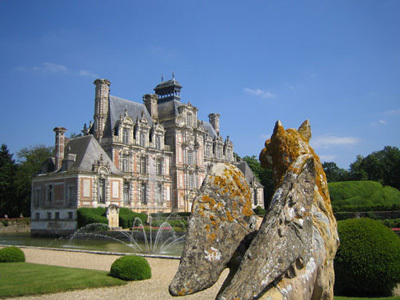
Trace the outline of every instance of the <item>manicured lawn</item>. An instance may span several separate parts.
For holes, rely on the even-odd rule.
[[[71,268],[28,263],[0,263],[0,298],[39,294],[54,293],[78,289],[102,287],[125,284],[126,282],[122,280],[108,276],[106,271],[89,270],[85,269]]]
[[[348,297],[336,296],[335,295],[334,300],[366,300],[370,299],[373,300],[400,300],[400,297],[392,297],[376,298],[362,298]]]

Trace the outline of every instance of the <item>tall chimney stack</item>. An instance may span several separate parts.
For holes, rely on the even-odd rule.
[[[103,136],[106,120],[107,120],[109,103],[110,81],[106,79],[97,79],[94,81],[95,87],[95,101],[94,124],[94,136],[100,143]]]
[[[219,126],[219,119],[220,115],[216,113],[212,113],[208,115],[210,124],[212,125],[218,136],[219,136],[220,131]]]
[[[61,168],[63,159],[64,159],[64,154],[65,138],[64,134],[67,130],[66,128],[62,127],[57,127],[52,130],[55,132],[55,171],[59,170]]]
[[[157,120],[158,118],[158,96],[155,94],[147,94],[143,96],[143,101],[150,115],[153,120]]]

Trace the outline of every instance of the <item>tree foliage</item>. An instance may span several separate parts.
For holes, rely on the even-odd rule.
[[[358,181],[369,180],[376,181],[385,186],[388,185],[400,189],[400,150],[396,147],[387,146],[382,150],[374,152],[365,157],[358,155],[355,160],[350,166],[348,171],[341,169],[333,162],[326,162],[323,164],[324,170],[327,176],[328,182],[347,181]]]
[[[0,150],[0,216],[18,217],[22,214],[24,216],[30,216],[31,177],[40,171],[41,165],[53,152],[53,148],[40,145],[21,149],[17,154],[17,164],[12,158],[13,155],[9,153],[7,146],[3,144]]]
[[[17,170],[17,166],[10,153],[6,145],[2,143],[0,150],[0,217],[4,217],[4,215],[10,216],[12,209],[13,205],[13,201],[15,198],[15,187],[14,182]]]

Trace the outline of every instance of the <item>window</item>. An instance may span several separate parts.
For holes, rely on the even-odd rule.
[[[220,147],[217,146],[216,151],[216,155],[217,159],[220,159],[221,157],[221,151]]]
[[[68,212],[68,217],[71,221],[73,218],[73,212]]]
[[[51,212],[47,212],[47,219],[50,220],[51,220]]]
[[[55,212],[55,220],[59,220],[60,218],[60,213],[59,212]]]
[[[156,138],[156,149],[160,150],[161,148],[161,136],[157,135]]]
[[[48,202],[52,202],[53,200],[53,185],[48,185],[47,196],[47,198]]]
[[[35,218],[36,220],[40,220],[40,213],[36,213],[36,217]]]
[[[98,190],[98,202],[102,204],[105,204],[106,202],[106,198],[105,183],[105,179],[99,179]]]
[[[123,143],[125,144],[129,144],[129,129],[125,128],[123,128]]]
[[[210,146],[208,145],[206,145],[205,152],[205,156],[208,157],[210,156]]]
[[[158,200],[157,202],[160,207],[161,205],[162,207],[164,198],[163,195],[163,188],[162,184],[158,184]]]
[[[187,126],[190,127],[192,126],[192,114],[187,114]]]
[[[188,150],[187,155],[187,163],[190,164],[188,165],[193,164],[193,152],[190,150]]]
[[[128,182],[124,182],[123,192],[123,196],[124,204],[125,206],[129,206],[130,204],[130,196],[129,198],[130,192],[130,183]]]
[[[129,159],[128,155],[123,155],[122,160],[122,171],[125,172],[129,172]]]
[[[142,131],[142,133],[140,133],[140,146],[145,147],[145,135]]]
[[[189,184],[188,182],[189,186],[189,189],[193,189],[194,187],[194,175],[193,173],[189,173]]]
[[[71,206],[75,205],[76,201],[76,190],[74,185],[68,185],[67,190],[67,197],[68,205]]]
[[[39,207],[40,203],[41,194],[41,190],[39,188],[35,190],[34,193],[34,207],[37,208]]]
[[[141,202],[144,206],[145,205],[147,204],[147,200],[146,189],[147,187],[145,183],[142,183],[141,185],[140,192],[141,198]]]
[[[140,173],[142,174],[146,174],[147,172],[147,160],[145,156],[141,156],[140,161]]]
[[[157,175],[160,176],[161,176],[163,172],[162,173],[163,164],[162,159],[157,159],[156,166],[157,164]]]

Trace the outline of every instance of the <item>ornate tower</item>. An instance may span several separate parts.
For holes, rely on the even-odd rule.
[[[109,105],[109,101],[110,81],[106,79],[98,79],[93,82],[96,86],[95,91],[95,101],[94,124],[94,136],[100,143],[103,136],[105,126],[108,114]]]
[[[163,81],[163,76],[162,78],[162,82],[155,87],[154,90],[155,92],[158,96],[158,102],[160,103],[174,100],[181,101],[180,92],[182,87],[179,83],[179,82],[175,80],[175,76],[173,72],[173,79],[167,81]]]

